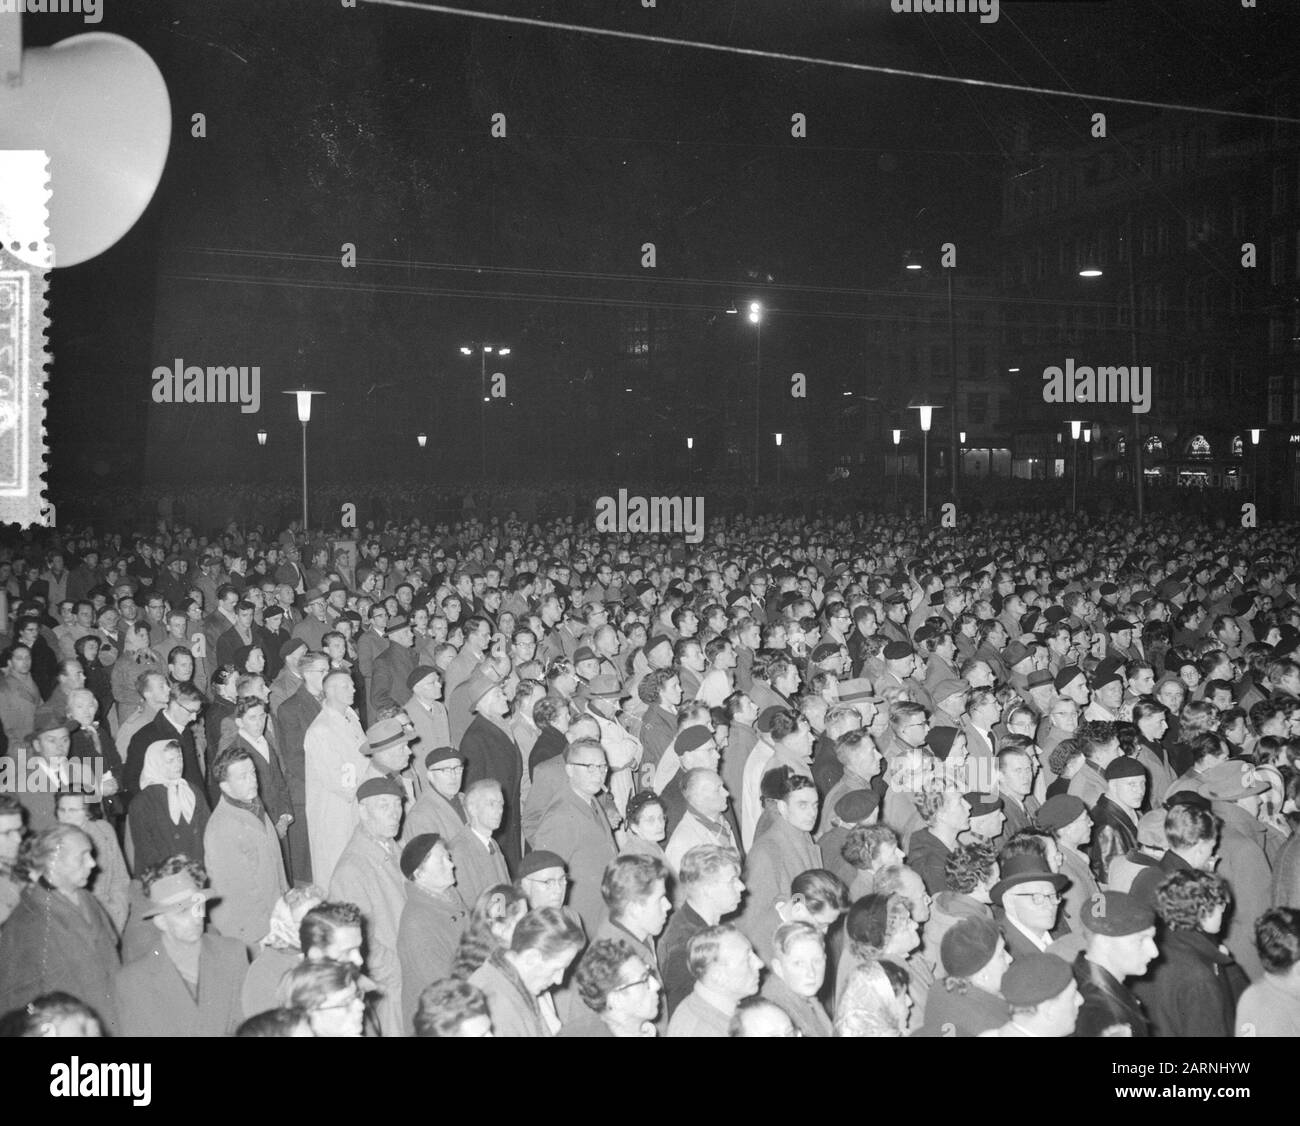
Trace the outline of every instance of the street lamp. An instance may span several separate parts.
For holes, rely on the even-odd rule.
[[[748,320],[756,326],[756,351],[754,397],[754,486],[756,490],[759,486],[760,447],[760,398],[761,376],[761,328],[763,316],[763,305],[757,301],[751,301],[748,308]]]
[[[776,432],[774,436],[777,449],[777,490],[780,491],[781,485],[782,463],[782,454],[781,449],[783,440],[783,436],[782,432]]]
[[[951,406],[953,413],[950,420],[949,438],[950,452],[950,487],[954,499],[958,496],[959,473],[957,414],[959,391],[954,303],[953,268],[945,267],[943,271],[946,288],[950,372],[949,373]],[[910,250],[905,257],[905,270],[918,271],[923,270],[923,263]]]
[[[895,450],[895,503],[897,505],[899,485],[899,478],[901,474],[901,461],[899,448],[901,440],[901,429],[895,428],[891,431],[892,440]]]
[[[1073,444],[1073,454],[1072,513],[1077,513],[1078,458],[1078,445],[1082,424],[1081,420],[1070,420],[1070,425]]]
[[[427,434],[423,433],[419,433],[417,436],[417,441],[420,448],[425,448],[427,445]]]
[[[928,519],[928,434],[931,427],[933,411],[937,408],[932,404],[916,404],[908,409],[918,409],[921,429],[923,433],[923,469],[922,474],[923,496],[923,521]]]
[[[1253,458],[1254,464],[1252,476],[1252,502],[1257,508],[1258,486],[1258,450],[1261,434],[1261,430],[1253,427],[1250,431],[1250,435],[1253,452]]]
[[[494,353],[503,357],[511,354],[511,347],[479,342],[460,346],[459,352],[465,356],[472,356],[477,345],[480,357],[481,388],[480,423],[481,477],[486,478],[486,406],[489,401],[486,383],[486,355]]]
[[[688,450],[688,463],[690,480],[693,481],[694,475],[694,458],[693,453],[694,441],[694,437],[686,437],[686,446]]]
[[[267,439],[267,430],[261,429],[257,431],[257,441],[260,447],[265,447]]]
[[[302,521],[304,536],[308,528],[307,444],[307,426],[311,417],[313,396],[326,394],[323,392],[303,388],[282,393],[295,396],[298,419],[302,426]]]

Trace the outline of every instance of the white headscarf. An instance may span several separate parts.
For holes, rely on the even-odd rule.
[[[161,740],[151,743],[147,749],[139,783],[141,791],[152,785],[166,786],[169,817],[174,825],[179,825],[182,819],[188,822],[192,821],[196,802],[192,785],[185,778],[171,779],[167,777],[164,762],[164,749],[174,740]]]

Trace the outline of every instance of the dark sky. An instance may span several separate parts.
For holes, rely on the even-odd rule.
[[[772,312],[763,341],[773,365],[824,373],[823,390],[851,378],[860,343],[861,288],[893,285],[904,249],[958,237],[974,270],[995,270],[991,246],[1013,124],[1026,119],[1053,145],[1085,142],[1090,109],[1107,108],[1112,132],[1147,118],[1148,112],[561,32],[336,0],[105,0],[104,29],[135,39],[159,62],[173,99],[174,135],[167,167],[152,205],[134,230],[101,259],[56,273],[52,287],[51,486],[56,501],[104,480],[135,484],[185,463],[196,482],[294,473],[297,441],[290,402],[277,392],[305,381],[328,392],[311,431],[336,468],[413,470],[416,429],[434,435],[444,471],[476,469],[477,374],[456,351],[468,339],[506,340],[515,347],[509,374],[520,411],[503,434],[521,448],[540,447],[557,402],[599,426],[607,421],[610,307],[673,306],[713,359],[736,347],[736,318],[718,317],[729,301],[760,289]],[[1200,105],[1233,91],[1259,92],[1282,71],[1296,17],[1275,0],[1245,11],[1232,0],[1115,0],[1109,3],[1004,3],[994,25],[967,14],[895,15],[885,0],[776,0],[540,3],[519,1],[466,7],[849,61]],[[261,365],[262,413],[152,405],[149,372],[179,356],[192,363]],[[662,389],[668,414],[710,406],[708,375],[681,374]],[[23,35],[31,47],[85,30],[78,16],[26,16]],[[357,244],[360,269],[339,268],[341,243]],[[640,244],[657,244],[658,270],[639,268]],[[252,434],[260,424],[274,437],[258,463]],[[793,112],[807,114],[808,139],[789,136]],[[489,118],[506,113],[508,139],[489,137]],[[188,135],[193,112],[207,115],[207,140]]]

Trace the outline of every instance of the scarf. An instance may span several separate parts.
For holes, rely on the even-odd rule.
[[[193,787],[183,778],[169,778],[165,773],[163,753],[167,740],[160,740],[150,745],[146,752],[144,764],[141,773],[139,785],[141,791],[152,785],[160,785],[166,787],[168,813],[173,825],[179,825],[182,819],[187,822],[192,821],[196,802]]]
[[[249,812],[260,822],[265,816],[265,809],[259,797],[255,797],[249,802],[244,802],[234,798],[223,791],[221,799],[237,808]]]

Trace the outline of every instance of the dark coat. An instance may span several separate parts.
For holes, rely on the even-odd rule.
[[[954,979],[942,979],[931,986],[927,995],[923,1025],[917,1035],[924,1037],[974,1037],[983,1032],[1000,1027],[1010,1019],[1010,1010],[1002,998],[968,983],[961,983]]]
[[[100,903],[84,888],[77,894],[77,904],[42,882],[24,886],[17,906],[0,929],[0,1011],[9,1012],[48,992],[60,991],[72,994],[96,1012],[107,1034],[120,1033],[114,977],[119,969],[118,941],[111,920]]]
[[[1106,883],[1110,861],[1137,848],[1136,819],[1104,793],[1094,805],[1091,815],[1095,825],[1089,855],[1093,875],[1099,884]]]
[[[706,928],[707,924],[687,901],[673,913],[660,941],[659,952],[667,1014],[670,1018],[677,1007],[693,990],[695,981],[689,970],[687,946],[691,937]]]
[[[181,746],[183,757],[183,767],[182,776],[200,791],[204,790],[205,781],[197,752],[193,724],[189,725],[180,735],[161,710],[152,720],[137,731],[130,740],[124,771],[124,790],[128,803],[139,791],[139,781],[147,751],[150,745],[158,741],[177,741]]]
[[[1151,1035],[1147,1018],[1140,1002],[1125,986],[1099,965],[1088,960],[1085,953],[1079,953],[1074,963],[1075,980],[1084,1001],[1077,1015],[1075,1037],[1099,1037],[1108,1028],[1117,1024],[1128,1024],[1133,1037],[1147,1037]]]
[[[411,1035],[420,994],[428,985],[449,975],[461,935],[468,923],[469,910],[454,887],[441,899],[410,882],[397,936],[397,952],[401,967],[403,998],[403,1031]]]
[[[403,707],[413,693],[406,683],[407,678],[417,665],[418,655],[415,648],[394,643],[389,644],[374,660],[372,677],[370,683],[369,705],[372,717],[385,707]]]
[[[232,746],[243,748],[254,762],[258,783],[258,795],[264,807],[268,819],[274,827],[283,814],[295,815],[283,758],[272,727],[269,723],[264,731],[271,760],[264,759],[260,751],[241,736],[237,737]],[[214,809],[218,797],[212,797],[211,803]]]
[[[1146,1007],[1154,1034],[1163,1037],[1232,1037],[1234,1030],[1237,1003],[1248,984],[1246,975],[1229,954],[1201,931],[1173,931],[1166,929],[1160,942],[1161,957],[1146,977],[1135,985],[1134,991]]]
[[[83,762],[96,761],[102,764],[102,769],[105,774],[111,773],[121,787],[124,774],[123,764],[117,751],[113,737],[107,730],[96,724],[93,733],[85,728],[80,728],[71,734],[70,756]],[[119,794],[104,799],[100,805],[105,818],[113,819],[125,814],[126,806],[119,789]]]
[[[117,976],[122,1015],[122,1035],[161,1038],[194,1037],[224,1037],[231,1036],[242,1020],[241,994],[249,963],[244,942],[210,933],[202,935],[197,1002],[164,950],[160,932],[150,952],[123,968]]]
[[[947,889],[945,870],[946,862],[952,851],[927,829],[922,829],[913,833],[910,839],[906,863],[914,871],[923,878],[927,892],[931,895],[935,895]]]
[[[203,792],[194,786],[195,804],[192,820],[173,824],[168,813],[166,788],[161,785],[148,786],[132,799],[128,813],[128,823],[133,846],[132,861],[133,874],[138,875],[148,868],[181,853],[202,864],[204,856],[204,836],[210,811]]]
[[[509,735],[492,721],[476,714],[459,747],[466,760],[463,785],[466,791],[477,780],[494,777],[501,785],[505,801],[503,820],[495,836],[511,871],[517,870],[521,857],[521,811],[520,788],[522,773],[522,760],[517,746]]]
[[[1296,908],[1300,908],[1300,834],[1293,833],[1279,854],[1275,862],[1272,887],[1272,905]]]
[[[304,743],[307,730],[320,713],[322,706],[303,683],[279,708],[275,717],[279,736],[281,756],[295,819],[289,828],[287,838],[294,883],[310,883],[312,879],[306,812],[305,791],[306,772]]]
[[[542,727],[530,753],[528,765],[530,782],[533,778],[537,767],[543,763],[564,753],[568,745],[565,735],[549,723]]]

